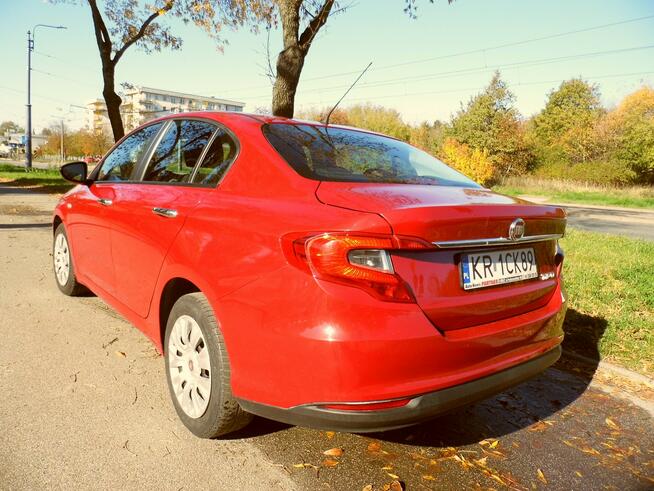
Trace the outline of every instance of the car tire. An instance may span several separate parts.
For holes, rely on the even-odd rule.
[[[192,433],[201,438],[215,438],[241,429],[252,420],[252,415],[244,411],[233,396],[231,389],[230,363],[223,337],[210,304],[202,293],[191,293],[181,297],[175,302],[167,321],[164,343],[164,353],[167,381],[172,401],[179,418]]]
[[[85,286],[78,282],[76,276],[68,239],[64,225],[61,222],[56,229],[53,238],[53,247],[52,251],[53,261],[53,268],[55,276],[55,281],[60,291],[68,296],[79,296],[88,292]]]

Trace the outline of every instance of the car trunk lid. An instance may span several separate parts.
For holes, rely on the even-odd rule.
[[[421,238],[435,244],[434,251],[398,252],[393,254],[394,269],[410,286],[419,305],[434,324],[442,330],[457,329],[481,324],[520,314],[544,306],[551,297],[556,287],[556,238],[565,232],[565,212],[559,207],[532,204],[520,199],[502,196],[485,189],[419,185],[322,182],[316,192],[318,199],[327,204],[362,211],[378,213],[388,221],[395,234]],[[461,264],[466,255],[494,251],[514,251],[518,249],[532,249],[536,259],[537,278],[465,291],[462,284]],[[511,224],[518,218],[524,220],[524,237],[537,239],[522,242],[509,240],[508,235]]]

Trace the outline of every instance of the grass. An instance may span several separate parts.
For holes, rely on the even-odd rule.
[[[563,344],[567,349],[589,357],[605,359],[649,375],[654,375],[654,243],[610,235],[568,229],[566,236],[561,242],[566,254],[564,270],[564,278],[569,297],[569,309],[565,324],[566,338]]]
[[[27,169],[9,164],[0,164],[0,184],[14,187],[27,188],[37,192],[56,193],[63,193],[70,189],[73,185],[62,178],[58,170],[50,169],[33,169],[28,171]]]
[[[524,195],[531,195],[547,197],[553,202],[570,203],[641,208],[654,208],[654,186],[636,186],[626,187],[600,186],[557,180],[542,179],[531,177],[517,177],[508,179],[503,185],[498,185],[493,188],[496,192],[513,196]]]

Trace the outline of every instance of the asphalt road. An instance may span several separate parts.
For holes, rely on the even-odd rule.
[[[572,204],[560,205],[565,208],[568,214],[568,226],[584,230],[621,235],[647,240],[654,241],[654,210],[646,210],[622,208],[597,207]]]
[[[95,297],[69,298],[58,293],[50,268],[50,214],[53,198],[0,187],[0,389],[0,489],[85,488],[162,489],[311,489],[362,490],[370,484],[378,491],[397,479],[405,489],[652,489],[654,483],[654,398],[651,390],[626,390],[625,384],[591,365],[583,370],[569,362],[561,363],[535,379],[494,398],[417,427],[367,436],[294,427],[259,419],[243,431],[224,440],[202,441],[189,434],[177,419],[168,398],[162,360],[145,337]],[[337,448],[339,456],[326,457],[323,451]]]

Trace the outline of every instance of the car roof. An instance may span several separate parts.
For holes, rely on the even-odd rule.
[[[344,125],[332,124],[326,125],[322,122],[277,116],[272,115],[230,111],[198,111],[194,112],[187,112],[175,113],[164,116],[148,122],[150,123],[172,119],[187,118],[199,118],[212,119],[218,122],[222,122],[226,124],[244,122],[251,122],[255,121],[262,125],[267,124],[279,124],[306,125],[333,128],[345,129],[382,136],[389,138],[395,139],[394,137],[370,130]]]

